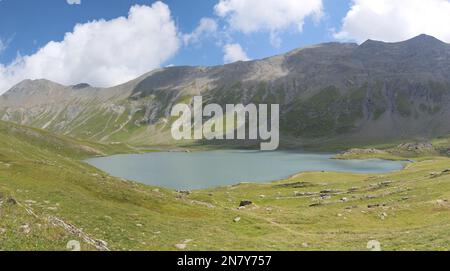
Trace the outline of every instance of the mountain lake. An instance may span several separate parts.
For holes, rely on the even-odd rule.
[[[386,173],[403,169],[406,163],[405,161],[391,161],[378,159],[356,160],[342,160],[332,159],[334,154],[311,153],[282,151],[267,152],[236,150],[216,150],[218,151],[180,152],[154,152],[142,154],[128,154],[86,159],[87,163],[114,176],[139,182],[150,185],[183,190],[200,189],[237,184],[241,182],[269,182],[284,179],[301,172],[317,171],[359,173]]]

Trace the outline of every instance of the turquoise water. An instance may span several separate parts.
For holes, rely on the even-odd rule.
[[[313,171],[323,171],[365,173],[384,173],[402,169],[405,163],[400,161],[390,161],[377,159],[361,160],[339,160],[331,159],[334,154],[319,154],[278,151],[274,152],[244,151],[222,150],[216,151],[194,152],[190,153],[178,152],[159,152],[143,154],[130,154],[88,159],[88,163],[114,176],[137,181],[145,184],[177,189],[196,189],[230,185],[242,182],[266,182],[283,179],[300,172]]]

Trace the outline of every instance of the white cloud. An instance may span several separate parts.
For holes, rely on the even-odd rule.
[[[421,34],[428,34],[450,43],[450,1],[446,0],[429,0],[425,1],[421,0],[353,0],[351,8],[343,20],[342,29],[334,35],[337,39],[348,40],[354,40],[358,42],[362,42],[368,39],[375,39],[390,42],[394,42],[408,39]]]
[[[310,16],[318,20],[322,15],[323,7],[322,0],[232,0],[221,0],[215,7],[215,13],[220,17],[225,18],[232,30],[240,31],[246,34],[262,31],[268,31],[271,35],[271,41],[274,46],[278,46],[281,42],[278,33],[294,26],[301,32],[306,18]]]
[[[67,0],[67,3],[71,5],[75,4],[80,5],[81,4],[81,0]]]
[[[100,20],[76,25],[73,32],[66,33],[63,41],[58,42],[52,41],[32,55],[26,56],[20,56],[12,63],[8,65],[0,65],[0,93],[5,91],[14,84],[24,79],[31,79],[44,78],[65,84],[73,84],[84,82],[99,86],[110,86],[125,82],[162,65],[176,53],[180,46],[179,35],[168,6],[161,2],[157,2],[150,6],[132,6],[127,17],[120,17],[108,21]]]
[[[197,27],[192,33],[183,35],[183,40],[185,44],[186,45],[194,43],[199,43],[200,39],[206,36],[213,35],[217,32],[218,27],[217,23],[214,19],[208,18],[202,18],[200,21],[199,25]]]
[[[235,43],[233,44],[227,44],[223,47],[224,57],[224,63],[230,63],[238,61],[246,61],[250,60],[246,53],[243,49],[240,44]]]

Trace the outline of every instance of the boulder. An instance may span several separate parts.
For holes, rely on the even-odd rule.
[[[240,203],[239,207],[243,207],[248,206],[253,204],[253,202],[248,200],[242,200]]]
[[[447,199],[439,199],[435,202],[440,206],[446,207],[449,206],[449,203]]]
[[[66,248],[67,250],[72,251],[81,251],[81,246],[79,241],[73,240],[71,240],[67,243]]]
[[[175,247],[180,250],[183,250],[187,248],[187,244],[176,244]]]
[[[324,200],[331,199],[331,196],[326,194],[322,195],[321,194],[321,199]]]
[[[191,191],[187,190],[178,190],[177,192],[183,195],[190,195],[191,193]]]
[[[367,244],[367,249],[371,250],[372,251],[381,251],[381,243],[379,241],[375,240],[370,240]]]
[[[108,243],[106,241],[102,240],[96,240],[96,242],[99,246],[103,247],[107,247],[108,245]]]

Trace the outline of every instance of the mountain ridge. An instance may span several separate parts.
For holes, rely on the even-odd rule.
[[[389,43],[369,40],[361,44],[332,42],[296,49],[284,54],[258,60],[207,67],[183,66],[165,68],[154,70],[126,83],[108,88],[96,88],[84,83],[73,86],[65,86],[45,80],[30,81],[26,80],[16,85],[0,97],[0,119],[45,129],[55,132],[85,139],[107,142],[125,142],[137,145],[177,144],[170,139],[170,109],[178,102],[190,102],[193,96],[202,95],[205,101],[222,104],[233,103],[278,103],[281,107],[281,122],[282,138],[304,145],[327,142],[331,144],[350,142],[370,143],[374,141],[395,140],[406,138],[427,138],[450,133],[450,123],[445,121],[450,115],[450,45],[428,35],[421,35],[403,42]]]
[[[376,44],[388,46],[391,45],[405,45],[415,43],[422,43],[425,41],[429,41],[445,46],[450,47],[450,44],[442,41],[432,36],[424,34],[421,34],[405,41],[395,42],[387,42],[369,39],[359,45],[355,43],[348,42],[344,43],[338,42],[328,42],[297,48],[289,51],[285,53],[276,55],[254,60],[244,61],[237,61],[229,64],[208,66],[192,66],[186,65],[158,68],[143,74],[134,79],[124,83],[109,87],[99,87],[93,86],[88,83],[81,82],[73,85],[65,85],[44,78],[36,79],[25,79],[13,86],[1,95],[2,96],[8,93],[8,92],[25,83],[43,81],[67,87],[78,87],[83,86],[82,88],[90,87],[100,89],[108,89],[118,87],[129,83],[144,77],[148,77],[155,73],[167,71],[172,69],[189,68],[205,70],[215,68],[217,67],[232,66],[238,63],[246,63],[257,62],[265,60],[274,59],[295,54],[308,49],[312,49],[320,47],[337,45],[342,46],[356,47],[361,48],[366,47],[370,44]]]

